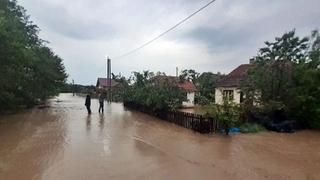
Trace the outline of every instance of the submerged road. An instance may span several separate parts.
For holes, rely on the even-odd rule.
[[[274,180],[279,179],[320,179],[320,133],[312,131],[303,131],[292,134],[281,134],[270,132],[266,132],[255,134],[243,134],[227,137],[216,135],[203,135],[157,119],[142,113],[127,110],[119,103],[105,104],[105,115],[98,114],[98,101],[93,98],[92,103],[93,114],[88,116],[85,109],[83,97],[74,97],[70,94],[62,94],[55,99],[51,100],[49,108],[28,110],[19,114],[0,116],[0,180],[27,180],[31,179],[60,180],[79,180],[130,179],[139,180],[143,179],[172,180],[230,179],[270,179]]]

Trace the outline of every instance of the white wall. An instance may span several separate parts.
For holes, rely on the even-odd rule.
[[[240,96],[241,94],[239,89],[235,87],[229,87],[227,88],[221,87],[215,89],[215,103],[218,104],[223,104],[223,90],[233,90],[233,102],[237,104],[240,104]]]
[[[195,92],[189,92],[191,93],[187,93],[187,101],[184,101],[182,104],[183,106],[188,107],[194,107],[194,104]]]
[[[223,103],[223,99],[222,90],[221,88],[215,88],[215,103],[218,104],[222,104]]]

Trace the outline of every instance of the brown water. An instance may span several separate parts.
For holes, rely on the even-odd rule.
[[[176,180],[181,179],[191,180],[196,179],[312,179],[320,179],[320,132],[304,131],[292,134],[279,134],[270,132],[248,135],[237,135],[230,137],[226,137],[218,135],[202,135],[157,119],[141,113],[125,110],[122,105],[116,103],[106,104],[105,115],[98,115],[97,99],[92,101],[93,114],[88,116],[83,105],[85,99],[81,97],[73,97],[69,94],[62,94],[59,98],[61,102],[51,100],[51,107],[46,109],[35,109],[14,115],[0,116],[0,180],[27,180],[31,179],[64,180],[135,179],[156,179],[163,180],[172,179]]]

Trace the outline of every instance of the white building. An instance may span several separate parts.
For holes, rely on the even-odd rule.
[[[186,93],[187,100],[182,103],[183,106],[186,107],[194,107],[195,103],[194,104],[195,94],[197,90],[195,86],[192,82],[190,82],[184,81],[186,82],[178,83],[178,87],[179,87],[187,92]]]
[[[243,94],[240,89],[240,85],[243,80],[247,77],[248,70],[254,65],[250,64],[242,64],[231,72],[226,76],[219,81],[216,88],[215,89],[215,103],[220,104],[222,104],[224,99],[231,101],[237,104],[240,104],[243,100]]]
[[[157,83],[165,81],[168,82],[172,82],[170,83],[174,84],[185,91],[185,95],[187,100],[181,103],[185,107],[194,107],[195,103],[194,101],[195,97],[195,94],[197,90],[195,86],[192,82],[186,81],[181,81],[179,77],[173,76],[169,76],[159,75],[154,77],[153,76],[153,81]]]

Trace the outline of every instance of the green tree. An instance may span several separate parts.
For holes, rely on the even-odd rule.
[[[182,69],[180,76],[179,76],[182,82],[184,80],[193,82],[194,84],[199,76],[199,73],[192,69],[187,70],[187,69],[183,70]]]
[[[203,72],[197,79],[195,83],[196,86],[199,93],[197,93],[196,100],[197,103],[205,105],[211,102],[214,102],[215,94],[215,90],[217,83],[221,78],[222,77],[221,74],[215,74],[211,72]]]
[[[124,102],[132,102],[147,107],[152,108],[154,112],[161,110],[175,110],[181,106],[183,100],[185,100],[184,92],[176,86],[177,85],[173,82],[165,79],[158,81],[153,80],[152,77],[154,77],[154,73],[147,71],[143,71],[142,73],[138,72],[134,72],[131,78],[131,85],[125,89],[124,94]]]
[[[0,3],[0,81],[0,111],[4,111],[10,109],[18,108],[22,106],[31,106],[40,101],[40,100],[44,100],[51,95],[55,95],[58,91],[59,87],[63,85],[67,76],[61,59],[56,55],[46,46],[46,42],[38,37],[39,28],[32,22],[26,14],[26,10],[17,4],[16,0],[2,0]]]
[[[252,79],[256,87],[261,93],[261,97],[263,102],[272,101],[278,101],[283,102],[287,100],[289,91],[292,86],[292,69],[297,63],[301,63],[305,60],[307,55],[306,51],[308,47],[308,38],[303,38],[301,39],[295,35],[295,31],[294,30],[284,34],[282,37],[275,38],[275,42],[265,42],[267,47],[261,48],[258,55],[255,59],[255,63],[256,67],[250,75],[254,76]]]
[[[309,46],[308,57],[304,63],[301,63],[295,67],[293,75],[294,85],[293,89],[290,95],[292,97],[288,103],[290,113],[306,126],[314,128],[320,129],[320,75],[320,36],[318,30],[312,32],[310,39]]]
[[[246,95],[246,101],[254,102],[258,98],[260,104],[266,109],[271,110],[283,107],[287,115],[298,120],[303,124],[310,127],[320,128],[320,105],[318,99],[320,98],[319,93],[320,95],[319,54],[319,35],[318,31],[314,31],[310,39],[306,37],[302,38],[295,35],[295,30],[286,33],[281,37],[275,39],[275,42],[266,42],[266,47],[260,49],[258,56],[255,58],[254,69],[250,71],[247,79],[242,86],[242,90]]]

